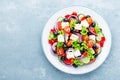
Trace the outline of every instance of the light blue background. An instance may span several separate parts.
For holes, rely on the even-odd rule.
[[[119,7],[120,0],[0,0],[0,80],[120,80],[120,36],[119,38],[120,32],[120,5]],[[74,5],[79,5],[87,7],[94,10],[95,11],[103,17],[107,22],[111,31],[112,37],[112,47],[110,53],[110,54],[104,63],[99,68],[92,72],[82,75],[72,75],[64,73],[60,71],[55,68],[47,61],[41,46],[41,37],[42,31],[46,23],[51,16],[56,12],[64,8],[69,7]]]

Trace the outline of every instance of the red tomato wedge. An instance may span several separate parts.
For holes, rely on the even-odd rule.
[[[89,36],[87,35],[83,35],[82,38],[83,41],[88,41],[89,40]]]
[[[55,29],[51,29],[50,32],[53,33],[55,32]]]
[[[67,43],[67,45],[68,47],[72,46],[72,40],[70,39]]]
[[[73,12],[72,15],[78,16],[77,13],[78,12]]]
[[[62,30],[62,22],[60,21],[58,22],[57,23],[57,28],[58,30]]]
[[[88,55],[87,51],[86,51],[83,53],[84,57],[87,57]]]
[[[70,26],[66,26],[65,28],[64,26],[64,32],[66,33],[70,33]]]
[[[64,49],[62,47],[58,47],[60,48],[57,48],[57,52],[58,56],[65,56]]]
[[[90,39],[87,43],[88,48],[92,48],[94,44],[95,43],[91,40]]]
[[[64,16],[66,17],[64,18],[68,18],[67,19],[71,16],[68,14]]]
[[[88,17],[87,20],[87,21],[90,26],[93,22],[91,17]]]
[[[96,61],[96,58],[90,60],[90,64]]]
[[[101,41],[105,41],[105,38],[104,35],[101,39]]]
[[[51,43],[51,45],[56,41],[53,39],[49,40],[48,41],[50,45]]]
[[[81,18],[80,21],[82,21],[86,19],[86,16],[85,16]]]
[[[102,48],[104,45],[104,41],[99,41],[101,42],[97,42]]]
[[[64,62],[65,64],[69,65],[73,64],[74,59],[72,58],[70,59],[65,59]]]

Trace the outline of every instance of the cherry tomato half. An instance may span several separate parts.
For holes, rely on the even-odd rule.
[[[72,58],[70,59],[65,59],[64,62],[65,64],[69,65],[73,64],[74,59]]]
[[[62,47],[58,47],[60,48],[57,48],[57,55],[60,56],[65,56],[64,49]]]
[[[91,40],[90,39],[87,43],[88,48],[92,48],[94,44],[95,43]]]

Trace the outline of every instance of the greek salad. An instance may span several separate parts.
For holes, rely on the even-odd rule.
[[[48,41],[51,47],[51,49],[56,56],[57,56],[59,61],[65,64],[70,65],[76,68],[84,65],[93,63],[101,52],[102,49],[104,45],[105,39],[105,37],[101,29],[96,21],[94,21],[90,15],[79,14],[76,12],[71,13],[73,14],[68,14],[64,16],[60,16],[56,21],[55,25],[50,31],[50,32],[49,36]]]

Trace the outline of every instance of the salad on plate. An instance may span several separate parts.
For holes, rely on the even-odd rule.
[[[49,36],[48,41],[51,47],[51,53],[54,53],[60,62],[65,64],[70,65],[76,68],[80,66],[82,66],[93,63],[97,58],[101,52],[103,47],[104,47],[105,37],[102,31],[102,30],[96,21],[94,21],[90,15],[80,14],[76,13],[78,12],[74,12],[70,14],[66,14],[65,16],[61,16],[56,19],[56,21],[55,25],[50,31],[50,32]]]

